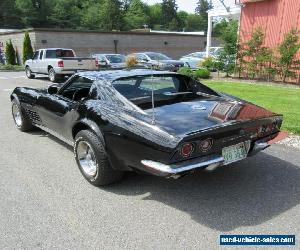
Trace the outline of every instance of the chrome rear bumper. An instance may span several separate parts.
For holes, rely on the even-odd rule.
[[[141,163],[152,172],[154,171],[157,175],[166,177],[170,177],[182,174],[182,173],[193,170],[199,168],[201,168],[213,165],[216,166],[222,165],[224,161],[224,158],[219,156],[214,156],[209,158],[207,157],[202,158],[198,158],[195,160],[185,161],[180,163],[169,165],[149,160],[142,160]]]
[[[219,155],[214,155],[212,156],[204,157],[169,165],[154,161],[150,160],[142,160],[141,163],[147,170],[153,174],[164,177],[172,177],[177,178],[186,173],[193,170],[201,168],[210,167],[215,167],[220,166],[224,164],[224,158]],[[269,142],[261,141],[256,141],[252,149],[248,154],[248,156],[254,155],[270,146]]]

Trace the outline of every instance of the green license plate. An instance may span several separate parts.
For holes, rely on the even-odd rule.
[[[229,164],[246,158],[247,157],[247,153],[245,145],[245,143],[243,142],[229,147],[223,148],[222,153],[222,155],[224,159],[224,165],[228,165]]]

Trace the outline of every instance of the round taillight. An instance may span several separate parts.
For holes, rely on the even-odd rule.
[[[182,156],[185,157],[187,157],[191,155],[194,149],[194,148],[193,144],[189,143],[185,144],[184,144],[181,149],[181,151],[180,151]]]
[[[209,139],[202,140],[200,143],[200,148],[201,152],[205,153],[206,152],[210,150],[212,148],[213,144],[213,139],[209,138]]]

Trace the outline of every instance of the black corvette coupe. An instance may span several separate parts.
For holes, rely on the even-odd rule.
[[[16,88],[11,95],[12,113],[16,127],[22,131],[28,131],[37,127],[74,146],[74,152],[77,163],[82,174],[89,182],[96,186],[106,185],[121,179],[124,172],[133,170],[145,172],[164,177],[179,177],[198,169],[210,166],[217,166],[226,165],[246,158],[266,148],[279,137],[282,120],[282,116],[237,98],[216,92],[191,78],[175,73],[137,69],[131,70],[92,72],[83,72],[75,74],[64,85],[53,85],[46,89],[36,89],[20,87]]]

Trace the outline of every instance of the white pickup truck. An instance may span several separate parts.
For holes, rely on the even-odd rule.
[[[85,58],[75,57],[75,53],[72,49],[56,48],[39,49],[34,53],[33,58],[26,61],[25,64],[25,68],[26,76],[30,79],[34,78],[36,74],[45,74],[49,76],[50,81],[54,82],[65,76],[69,76],[73,74],[79,70],[95,70],[98,68],[96,64],[96,60],[93,58]]]

